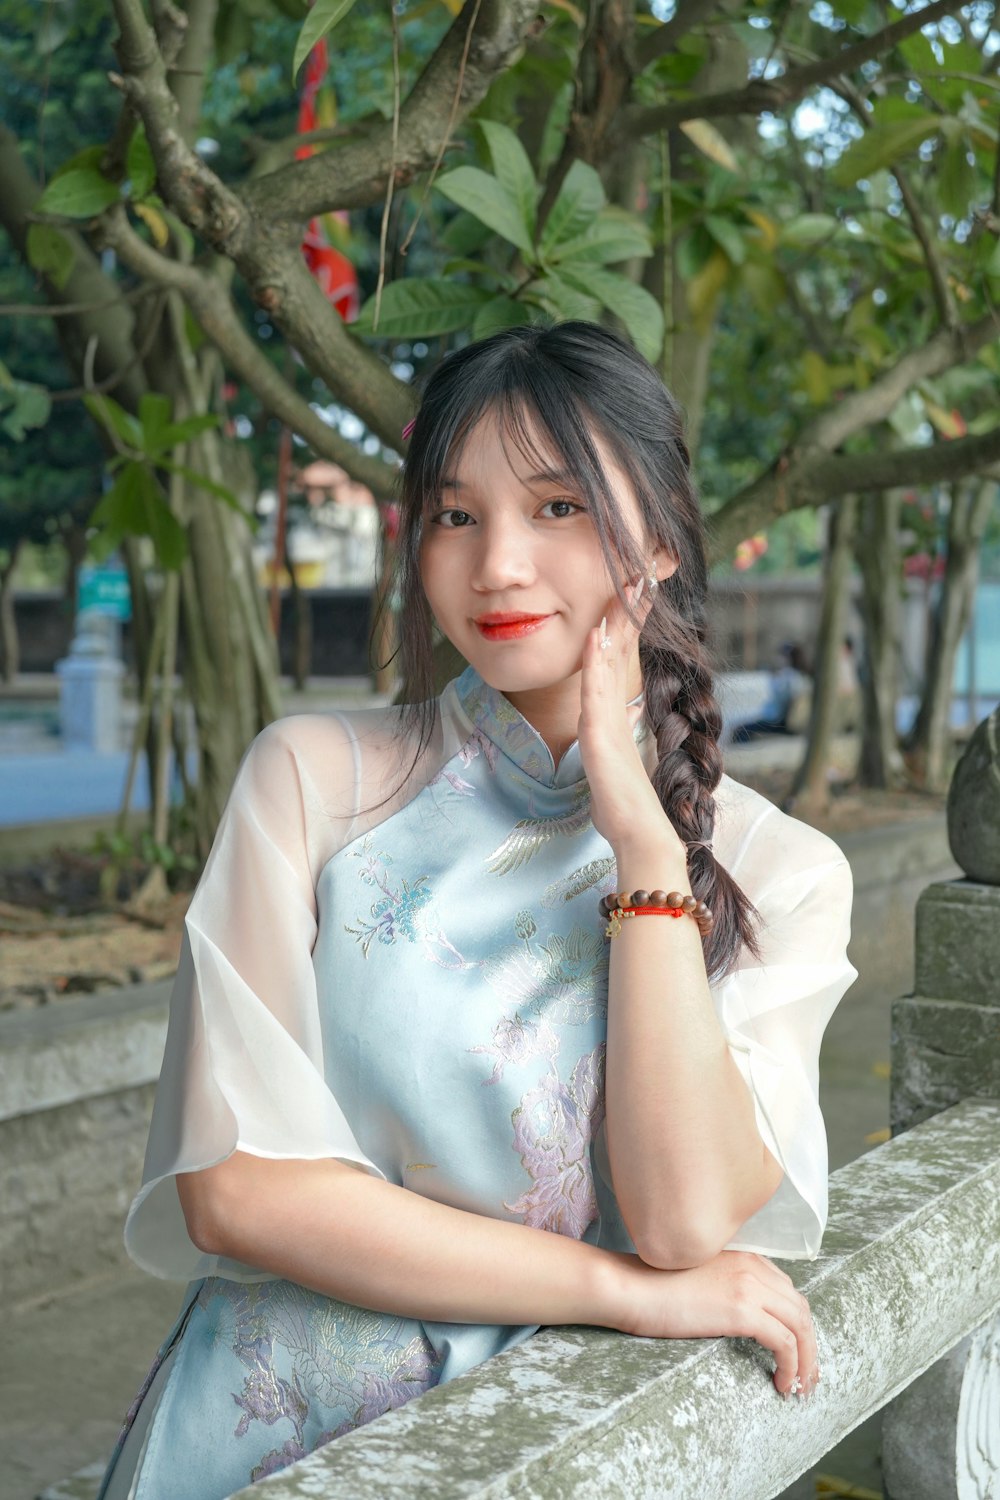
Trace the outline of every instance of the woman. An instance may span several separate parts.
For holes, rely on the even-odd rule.
[[[835,844],[720,774],[719,720],[703,643],[706,578],[703,531],[676,404],[630,345],[591,324],[509,330],[448,357],[427,384],[401,483],[401,637],[414,706],[287,718],[263,731],[246,755],[188,917],[142,1187],[125,1226],[129,1253],[150,1272],[190,1282],[183,1308],[131,1413],[106,1481],[106,1500],[215,1500],[533,1334],[541,1324],[590,1323],[650,1337],[749,1335],[774,1352],[776,1390],[808,1394],[819,1375],[809,1306],[767,1255],[806,1259],[817,1254],[826,1217],[826,1140],[817,1101],[817,1054],[825,1023],[855,973],[846,959],[851,873]],[[431,616],[470,665],[435,699],[431,679]]]

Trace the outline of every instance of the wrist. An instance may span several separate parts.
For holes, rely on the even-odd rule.
[[[612,847],[616,860],[618,889],[630,889],[634,886],[641,886],[647,889],[679,887],[688,888],[687,849],[673,829],[669,825],[664,829],[638,829],[614,841]]]
[[[636,1267],[640,1260],[636,1254],[600,1249],[592,1267],[593,1285],[593,1312],[587,1321],[596,1325],[611,1328],[621,1332],[633,1332],[637,1325],[635,1303],[637,1290],[636,1283]]]

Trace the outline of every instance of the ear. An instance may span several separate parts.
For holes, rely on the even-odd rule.
[[[677,569],[679,565],[679,559],[664,546],[659,546],[651,556],[656,569],[657,579],[661,583],[671,576]]]

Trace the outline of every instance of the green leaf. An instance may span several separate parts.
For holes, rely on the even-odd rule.
[[[779,243],[793,249],[808,249],[830,240],[843,230],[840,221],[832,215],[815,213],[799,215],[780,225]]]
[[[480,120],[478,123],[487,141],[495,175],[517,207],[529,242],[533,243],[535,233],[538,190],[530,160],[524,147],[515,132],[506,126],[492,120]]]
[[[118,438],[121,443],[135,451],[141,451],[143,438],[140,424],[131,414],[127,412],[112,398],[106,395],[85,395],[82,401],[91,415],[100,425]]]
[[[574,89],[572,81],[561,84],[552,97],[552,102],[547,115],[537,156],[540,175],[544,178],[558,159],[567,130]]]
[[[256,529],[258,523],[256,516],[244,510],[237,497],[231,490],[215,481],[209,476],[185,465],[163,460],[159,466],[170,472],[179,474],[191,484],[207,492],[238,513]]]
[[[478,168],[463,165],[443,175],[436,180],[435,187],[453,203],[471,213],[503,238],[516,246],[528,256],[533,252],[532,240],[522,220],[518,206],[513,197],[497,178]]]
[[[107,148],[99,143],[83,148],[65,161],[50,174],[50,183],[72,171],[82,168],[90,168],[99,169]]]
[[[170,424],[172,415],[172,401],[160,392],[146,392],[140,398],[138,415],[142,431],[141,450],[149,457],[155,457],[166,445],[163,440],[163,434]]]
[[[378,337],[429,337],[468,328],[482,305],[494,298],[492,292],[469,285],[432,278],[425,279],[408,278],[387,284],[383,289],[378,327],[372,328],[376,298],[370,297],[361,309],[359,317],[350,327],[353,333],[372,334]]]
[[[447,260],[442,267],[442,273],[447,278],[461,272],[484,276],[489,280],[506,290],[513,290],[518,284],[517,278],[508,272],[496,268],[481,260],[463,257],[457,257]]]
[[[674,255],[678,273],[685,282],[692,280],[705,266],[717,249],[715,243],[703,225],[699,224],[690,233],[685,235],[676,243]]]
[[[0,361],[0,431],[4,432],[14,441],[21,442],[29,430],[44,426],[50,414],[51,402],[48,392],[41,386],[15,379]]]
[[[607,264],[638,257],[648,257],[652,252],[652,244],[648,228],[641,219],[614,205],[609,205],[603,209],[587,231],[573,239],[560,241],[553,249],[550,258],[556,265],[574,259]]]
[[[651,362],[657,358],[662,348],[664,333],[664,318],[661,306],[645,288],[603,268],[589,267],[583,273],[567,268],[563,271],[567,280],[592,294],[623,323],[638,350]]]
[[[490,228],[472,214],[462,211],[454,216],[441,232],[440,243],[443,249],[456,256],[462,257],[474,255],[492,240]]]
[[[187,539],[183,529],[161,496],[154,477],[144,463],[133,461],[125,464],[93,513],[92,522],[106,528],[117,541],[126,535],[148,536],[152,541],[158,561],[163,568],[172,569],[179,567],[187,554]]]
[[[27,235],[27,258],[32,267],[46,276],[59,291],[64,289],[72,271],[75,258],[73,246],[62,231],[52,225],[30,224]]]
[[[37,208],[42,211],[71,218],[92,218],[120,199],[119,186],[110,182],[95,167],[82,167],[70,170],[52,179],[38,201]]]
[[[914,150],[925,140],[937,134],[941,127],[940,117],[913,104],[906,116],[872,125],[861,138],[853,142],[834,167],[830,175],[835,184],[847,188],[882,168],[890,167]]]
[[[127,152],[126,169],[130,185],[130,197],[134,200],[140,200],[146,197],[153,189],[156,179],[156,169],[151,150],[144,127],[140,124],[133,133]]]
[[[187,442],[204,432],[218,429],[221,420],[217,414],[206,413],[190,416],[177,423],[170,423],[160,434],[161,447],[163,451],[178,444]]]
[[[558,243],[575,239],[590,229],[606,202],[603,186],[597,172],[584,162],[577,160],[572,165],[563,182],[543,229],[540,244],[541,254],[547,258],[553,256]]]
[[[939,200],[943,211],[957,220],[966,219],[970,214],[975,202],[978,184],[976,168],[968,159],[968,144],[963,135],[947,144],[940,157],[940,169],[938,175],[938,186]]]
[[[552,316],[560,320],[581,320],[595,322],[600,318],[601,302],[585,287],[572,283],[568,277],[549,271],[545,276],[529,284],[524,294],[534,300]]]
[[[723,251],[734,266],[742,265],[746,257],[746,245],[739,230],[732,221],[710,213],[705,219],[705,227],[712,238]]]
[[[920,74],[926,72],[937,72],[939,63],[929,39],[921,31],[916,31],[896,45],[898,50],[913,73]]]
[[[350,10],[355,0],[316,0],[308,14],[297,39],[293,57],[292,74],[293,83],[297,76],[300,68],[315,44],[328,34]]]
[[[472,325],[472,337],[477,340],[507,328],[520,326],[531,321],[531,311],[524,303],[507,297],[495,297],[489,302],[483,305],[477,313]]]

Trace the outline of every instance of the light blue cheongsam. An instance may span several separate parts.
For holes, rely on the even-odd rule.
[[[535,1326],[451,1325],[357,1308],[239,1263],[201,1254],[186,1237],[173,1175],[224,1160],[235,1148],[269,1157],[334,1157],[447,1205],[621,1250],[634,1249],[614,1201],[602,1127],[609,956],[598,901],[616,887],[612,850],[592,825],[578,744],[558,762],[528,722],[470,667],[441,694],[432,741],[416,763],[397,708],[293,717],[268,728],[248,751],[188,917],[142,1188],[130,1213],[125,1241],[140,1266],[189,1281],[182,1309],[128,1418],[106,1480],[106,1500],[216,1500],[533,1335]],[[725,777],[719,790],[715,850],[762,912],[764,949],[712,990],[723,1029],[753,1095],[761,1134],[786,1169],[779,1192],[732,1241],[732,1248],[803,1258],[817,1253],[826,1213],[826,1141],[817,1101],[816,1057],[825,1022],[855,973],[845,959],[850,903],[850,870],[829,840]],[[635,732],[647,768],[656,760],[653,737],[640,722]]]

